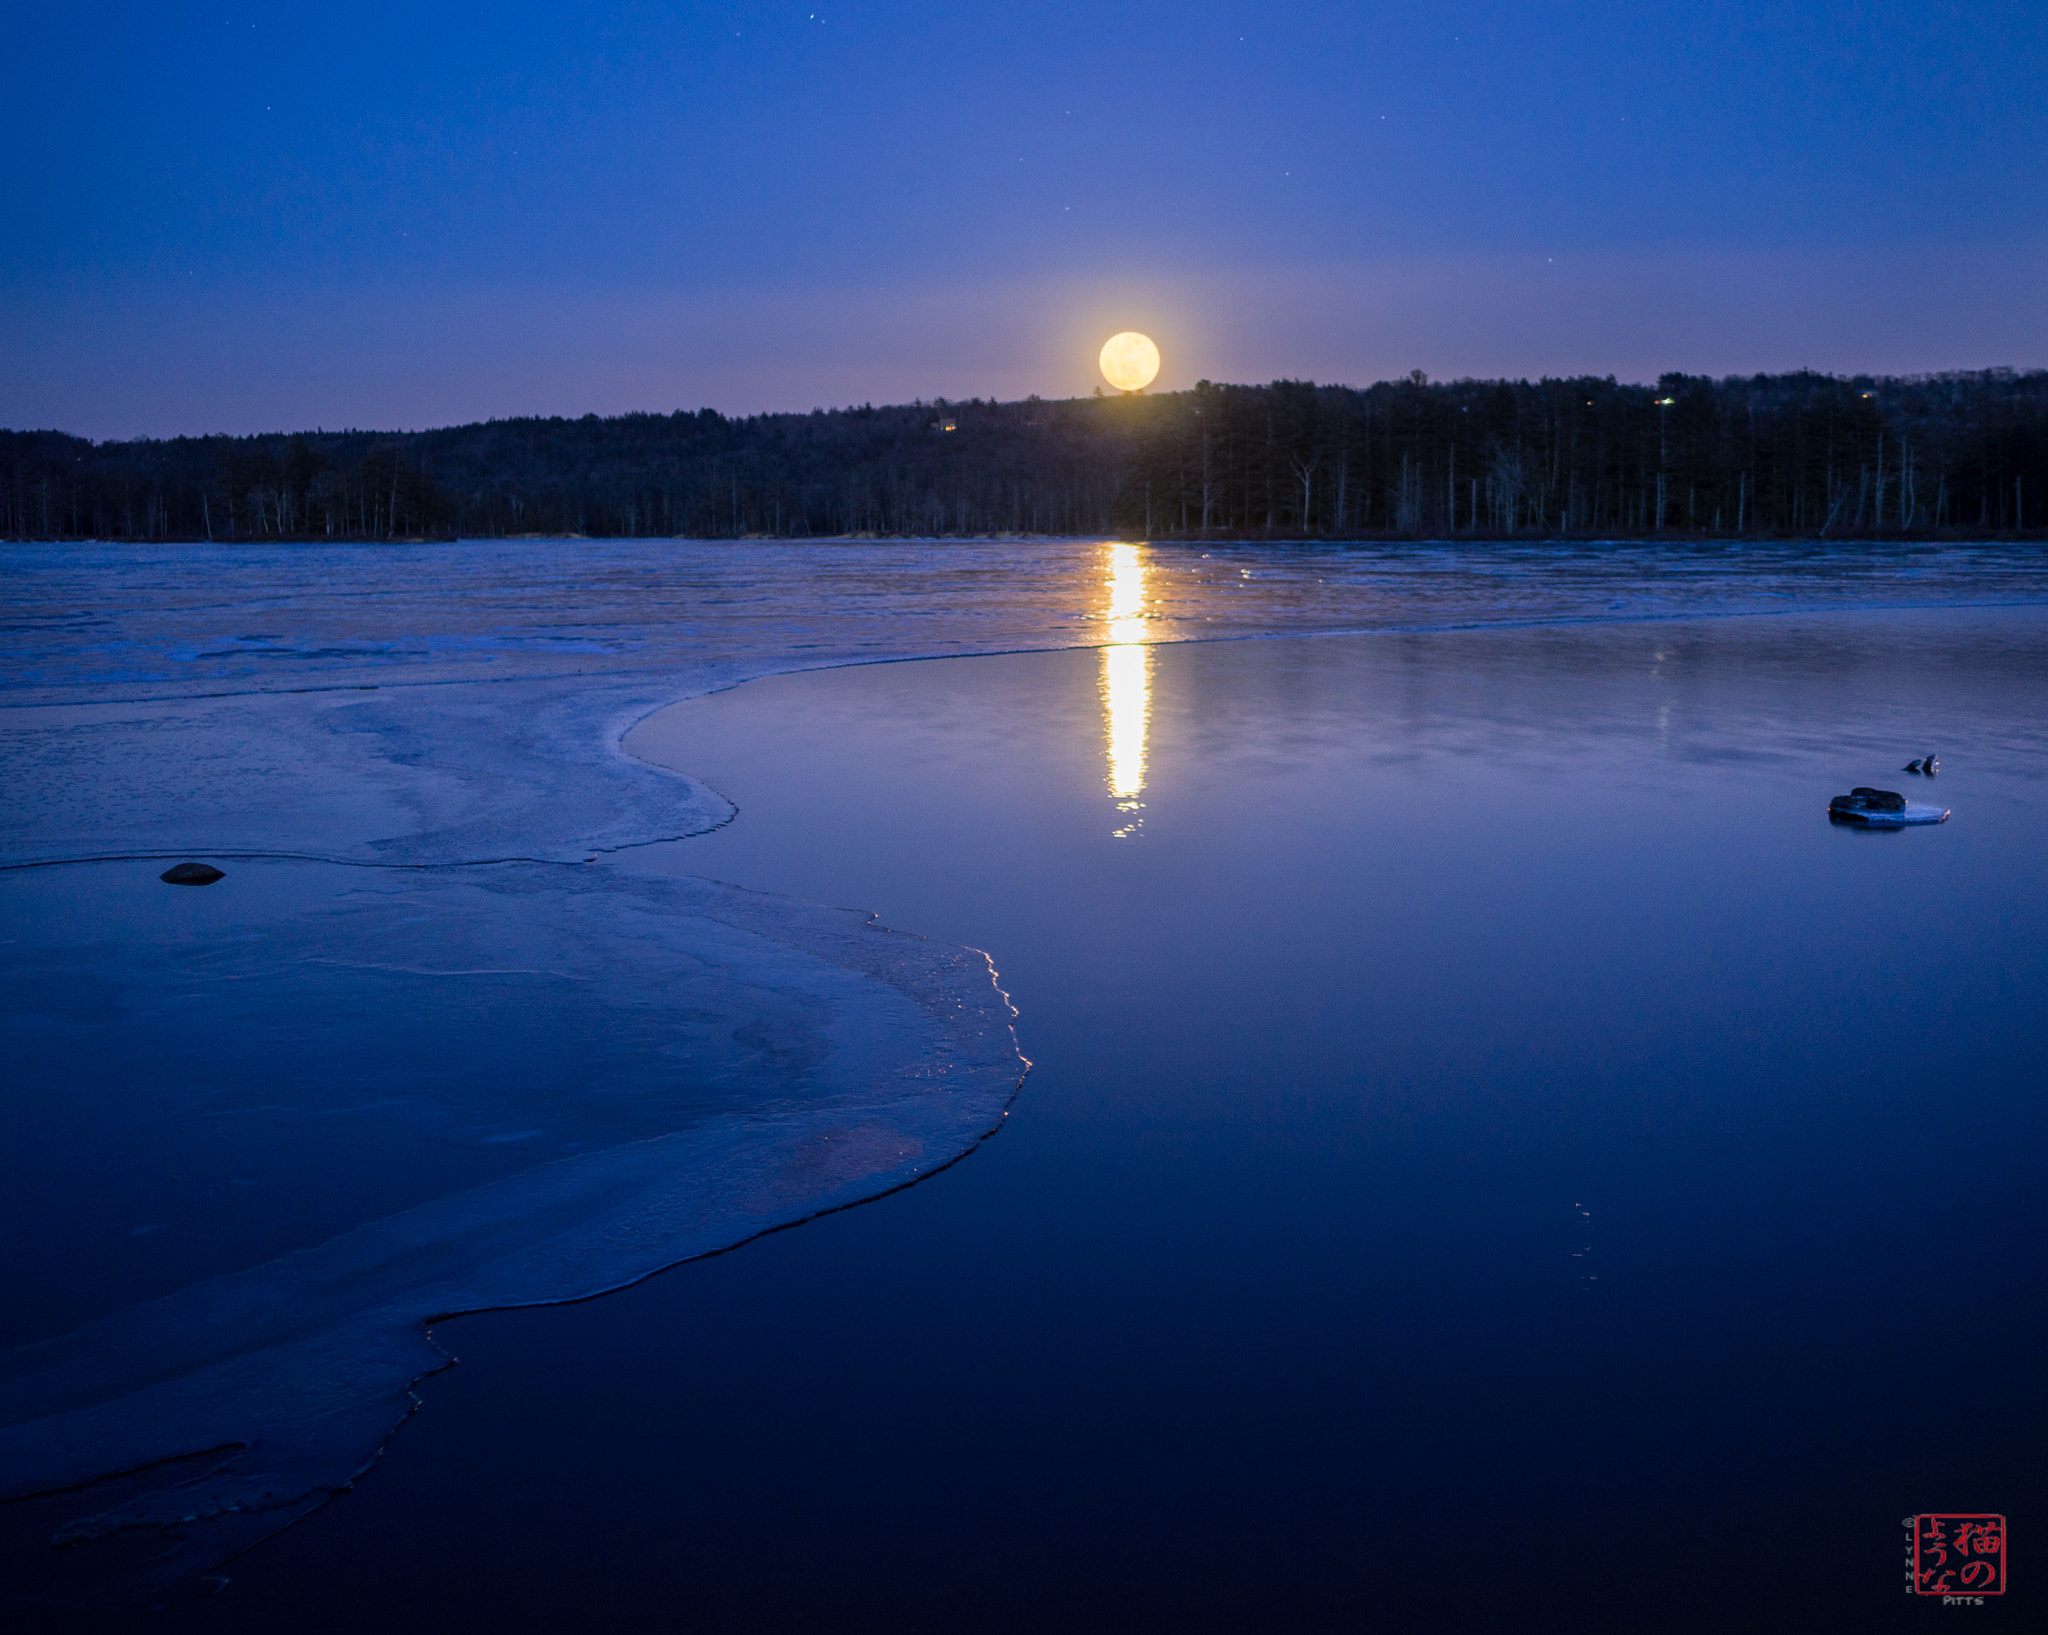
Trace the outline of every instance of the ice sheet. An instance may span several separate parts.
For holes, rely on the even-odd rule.
[[[0,1356],[0,1493],[88,1486],[35,1502],[42,1533],[77,1545],[19,1559],[36,1584],[79,1591],[178,1585],[310,1507],[365,1466],[406,1408],[408,1382],[440,1363],[423,1327],[438,1312],[578,1297],[930,1172],[995,1128],[1022,1067],[985,958],[866,926],[861,916],[583,861],[720,825],[733,810],[713,789],[625,754],[626,729],[659,707],[770,672],[874,660],[1106,643],[2039,597],[2033,555],[1994,547],[1147,547],[1137,606],[1110,595],[1116,553],[1103,542],[551,542],[415,546],[0,547],[0,907],[10,1061],[0,1192],[15,1237],[42,1246],[9,1271],[13,1349]],[[199,891],[158,885],[142,857],[215,860],[229,876]]]
[[[2022,548],[1896,545],[1183,546],[1143,547],[1145,598],[1136,610],[1112,607],[1110,548],[1088,541],[711,542],[553,540],[413,546],[0,546],[0,763],[9,769],[9,798],[0,808],[0,863],[121,854],[260,853],[416,864],[510,858],[579,859],[603,850],[705,831],[731,815],[714,790],[621,754],[623,730],[658,706],[770,672],[879,659],[1151,640],[1826,607],[2033,599],[2035,558]]]
[[[1022,1067],[986,957],[871,925],[863,917],[712,884],[576,867],[516,865],[481,869],[352,872],[324,902],[212,935],[111,935],[22,897],[47,889],[52,870],[8,876],[8,984],[8,1031],[20,1042],[7,1110],[16,1154],[49,1148],[33,1109],[48,1098],[88,1098],[87,1127],[138,1125],[153,1145],[196,1116],[267,1123],[275,1139],[236,1151],[228,1168],[320,1171],[323,1158],[438,1142],[485,1153],[496,1178],[444,1192],[466,1165],[415,1166],[410,1206],[348,1222],[324,1242],[143,1298],[0,1355],[0,1498],[52,1491],[221,1449],[201,1463],[74,1495],[51,1536],[77,1546],[47,1564],[56,1583],[163,1589],[304,1512],[359,1473],[407,1410],[410,1382],[443,1364],[424,1327],[441,1313],[586,1297],[770,1228],[906,1183],[958,1157],[999,1124]],[[537,1013],[549,1025],[513,1039],[524,1084],[479,1083],[489,1039]],[[408,1005],[441,1022],[443,1037],[391,1039]],[[121,1169],[118,1151],[100,1161],[100,1181]]]
[[[1909,803],[1899,812],[1868,812],[1837,814],[1845,820],[1868,827],[1896,827],[1938,824],[1947,821],[1951,814],[1949,808],[1936,805]]]

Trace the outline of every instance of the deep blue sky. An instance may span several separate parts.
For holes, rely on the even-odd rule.
[[[1104,334],[1145,327],[1167,354],[1161,385],[1292,375],[1361,382],[1421,366],[1434,375],[1816,368],[1899,370],[2048,361],[2048,5],[1863,3],[1185,4],[516,4],[13,8],[0,136],[9,158],[0,227],[0,425],[58,425],[96,435],[333,424],[421,425],[495,414],[715,406],[732,412],[926,396],[1086,392]]]

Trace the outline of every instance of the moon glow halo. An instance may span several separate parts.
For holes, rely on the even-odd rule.
[[[1159,373],[1161,362],[1158,348],[1148,336],[1135,332],[1122,332],[1111,337],[1102,348],[1099,361],[1102,372],[1112,385],[1124,391],[1136,391],[1149,384]]]

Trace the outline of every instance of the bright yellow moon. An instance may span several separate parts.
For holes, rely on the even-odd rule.
[[[1158,348],[1150,338],[1138,332],[1123,332],[1111,337],[1103,346],[1100,356],[1100,369],[1112,385],[1122,390],[1133,391],[1145,387],[1158,375],[1161,363]]]

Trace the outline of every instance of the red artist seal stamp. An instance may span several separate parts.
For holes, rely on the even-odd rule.
[[[1915,1595],[1939,1597],[1949,1601],[1969,1601],[2006,1592],[2008,1565],[2006,1517],[1987,1513],[1921,1513],[1910,1519],[1912,1534],[1908,1589]]]

